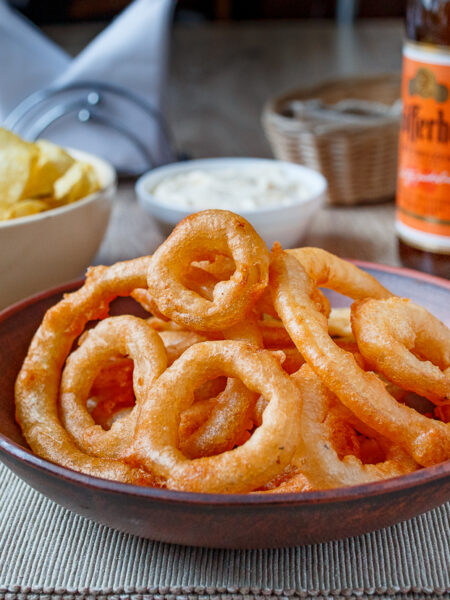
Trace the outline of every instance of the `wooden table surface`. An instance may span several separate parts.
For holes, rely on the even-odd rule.
[[[236,156],[270,157],[271,153],[260,123],[261,109],[267,99],[295,87],[312,85],[327,78],[399,71],[401,67],[402,25],[400,21],[359,22],[353,27],[337,28],[333,22],[250,22],[227,24],[176,25],[173,30],[168,100],[168,115],[179,148],[193,157]],[[394,232],[394,208],[392,202],[368,206],[322,209],[313,222],[304,241],[305,245],[321,246],[342,256],[394,265],[399,265]],[[151,253],[162,240],[151,218],[137,205],[132,181],[120,184],[110,225],[95,262],[107,264],[123,259]],[[47,27],[46,32],[74,55],[103,27],[98,24]]]

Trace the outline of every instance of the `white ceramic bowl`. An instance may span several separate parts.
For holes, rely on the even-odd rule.
[[[313,216],[324,202],[327,188],[326,179],[319,173],[311,169],[292,163],[268,159],[244,158],[215,158],[213,159],[202,159],[176,163],[157,168],[143,175],[136,183],[136,192],[140,203],[155,219],[160,226],[164,234],[168,234],[173,227],[182,219],[194,212],[188,208],[171,207],[156,198],[151,192],[161,180],[180,173],[195,170],[212,170],[227,167],[245,168],[246,165],[256,165],[260,164],[279,165],[288,172],[291,179],[296,178],[310,189],[310,195],[305,198],[300,198],[295,203],[288,206],[270,206],[253,210],[235,210],[252,224],[270,248],[275,241],[279,241],[285,248],[293,247],[299,244]],[[212,201],[208,208],[223,208]]]
[[[68,150],[74,157],[91,164],[95,169],[101,185],[99,191],[69,205],[26,217],[0,222],[0,309],[27,296],[61,283],[69,281],[81,275],[94,258],[106,230],[110,216],[113,196],[116,186],[116,174],[112,165],[97,157],[81,151]]]

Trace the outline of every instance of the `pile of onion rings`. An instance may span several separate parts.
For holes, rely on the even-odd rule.
[[[298,493],[360,484],[401,475],[450,459],[450,331],[443,323],[409,300],[395,296],[368,273],[320,248],[302,248],[284,251],[278,243],[270,251],[246,219],[227,211],[209,210],[185,218],[152,256],[89,269],[83,287],[65,297],[47,312],[33,339],[16,382],[16,418],[31,449],[41,457],[85,474],[132,484],[206,493]],[[333,309],[321,289],[326,287],[352,299],[351,309]],[[130,314],[109,317],[109,305],[119,296],[130,297]]]

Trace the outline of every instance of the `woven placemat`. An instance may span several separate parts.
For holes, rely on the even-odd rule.
[[[5,467],[0,465],[0,596],[10,600],[38,598],[137,598],[213,598],[221,599],[296,596],[363,598],[419,600],[436,596],[450,597],[450,504],[388,529],[340,541],[287,549],[234,551],[177,546],[134,537],[100,525],[72,513],[50,501],[24,483]]]

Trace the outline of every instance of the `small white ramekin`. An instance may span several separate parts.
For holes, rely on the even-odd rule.
[[[255,228],[270,248],[275,241],[279,241],[285,248],[293,247],[300,242],[313,216],[325,201],[327,185],[326,179],[319,173],[309,168],[292,163],[268,159],[246,158],[216,158],[212,159],[202,159],[176,163],[154,169],[142,176],[136,183],[136,193],[143,208],[152,215],[160,227],[163,233],[167,235],[176,224],[194,211],[177,207],[172,207],[160,201],[151,192],[161,180],[183,172],[194,170],[212,170],[227,167],[245,168],[246,165],[279,165],[288,172],[291,179],[296,178],[303,184],[310,189],[310,195],[305,198],[300,198],[294,203],[288,206],[272,206],[250,210],[235,210],[241,215],[245,217]],[[212,198],[210,209],[223,207],[215,204]]]

